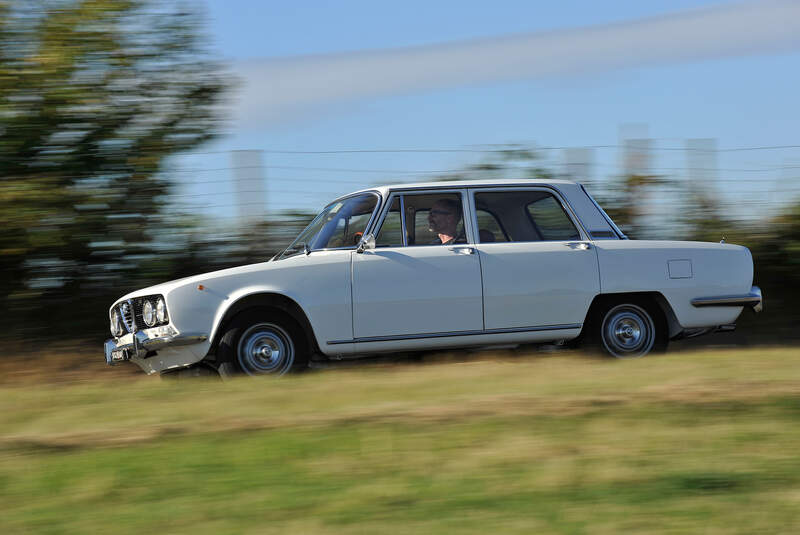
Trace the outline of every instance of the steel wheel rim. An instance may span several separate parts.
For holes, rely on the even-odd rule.
[[[260,323],[250,327],[241,335],[237,348],[237,357],[241,368],[247,375],[261,375],[268,374],[281,375],[289,371],[294,361],[295,352],[293,343],[288,333],[279,326],[269,323]]]
[[[634,305],[627,304],[614,307],[606,314],[602,326],[602,341],[607,351],[612,355],[618,358],[634,358],[646,355],[653,348],[655,341],[655,325],[649,314],[641,307]]]

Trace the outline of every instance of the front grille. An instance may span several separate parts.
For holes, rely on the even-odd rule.
[[[153,295],[138,297],[119,302],[115,306],[122,319],[124,331],[128,333],[134,333],[142,329],[148,328],[143,319],[143,310],[145,301],[150,300],[154,306],[162,295]],[[155,324],[158,325],[165,325],[169,323],[169,315],[167,311],[165,322]]]
[[[136,332],[136,324],[134,318],[134,314],[132,305],[130,300],[121,303],[119,308],[122,319],[126,330],[131,333]]]
[[[144,306],[145,298],[135,298],[133,301],[133,307],[135,320],[137,325],[141,328],[146,328],[146,325],[143,319],[143,310]],[[154,302],[155,305],[155,299]]]

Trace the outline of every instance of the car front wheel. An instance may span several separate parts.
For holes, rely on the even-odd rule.
[[[666,347],[666,333],[660,317],[655,317],[646,307],[632,303],[622,303],[606,308],[599,325],[599,337],[602,350],[612,356],[618,358],[635,358],[644,356],[653,351],[663,351]]]
[[[236,370],[248,375],[281,375],[307,368],[307,355],[303,342],[302,334],[297,326],[288,320],[254,314],[249,314],[235,320],[222,338],[217,352],[218,360],[223,363],[230,362]]]

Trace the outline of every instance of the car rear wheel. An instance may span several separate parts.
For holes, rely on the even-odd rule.
[[[252,376],[263,375],[281,375],[307,368],[308,356],[300,328],[288,319],[255,313],[251,313],[235,319],[221,339],[217,352],[217,360],[221,363],[231,363],[236,371]]]
[[[642,303],[629,302],[616,304],[606,307],[600,316],[600,320],[597,325],[600,350],[616,358],[636,358],[644,356],[652,352],[660,352],[666,348],[667,338],[666,328],[662,318]]]

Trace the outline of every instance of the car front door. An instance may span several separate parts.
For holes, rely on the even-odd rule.
[[[590,303],[599,292],[599,281],[596,251],[591,243],[581,233],[578,226],[571,218],[555,191],[542,188],[507,188],[488,190],[471,190],[472,205],[476,214],[475,223],[480,242],[478,246],[483,278],[485,329],[555,330],[575,328],[583,323]]]
[[[466,217],[465,190],[436,190],[423,192],[394,193],[390,199],[376,236],[376,248],[353,253],[353,335],[356,342],[385,339],[421,338],[478,332],[483,329],[481,268],[474,244],[468,243],[470,218]]]

